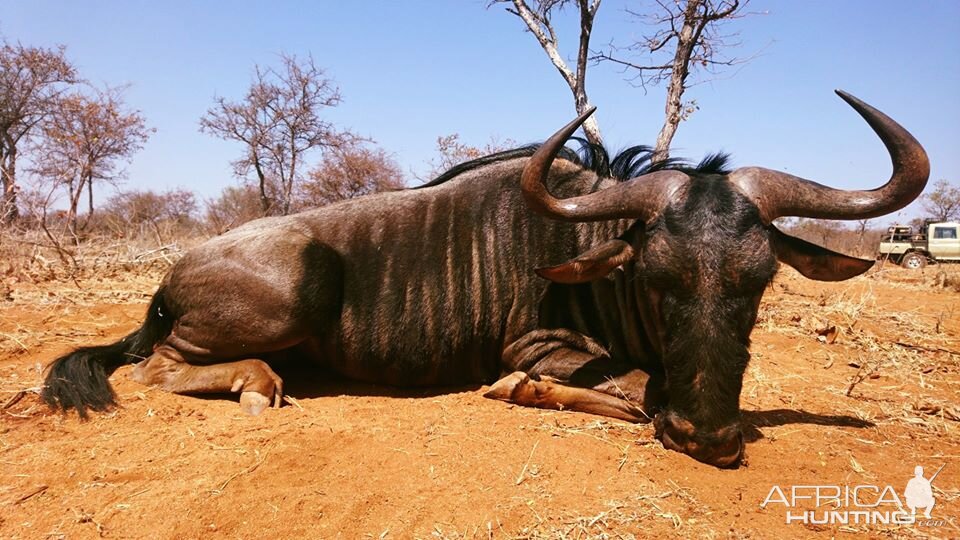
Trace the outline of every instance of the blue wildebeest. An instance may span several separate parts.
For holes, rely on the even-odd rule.
[[[189,251],[166,275],[152,299],[143,326],[115,344],[80,348],[50,365],[42,394],[46,402],[61,409],[104,410],[116,402],[107,377],[119,366],[142,356],[133,371],[133,379],[176,393],[239,392],[242,410],[253,415],[281,402],[282,381],[262,358],[291,349],[351,379],[402,386],[494,383],[486,396],[529,406],[571,409],[640,422],[654,416],[655,431],[664,446],[717,466],[737,466],[743,451],[739,398],[759,301],[782,261],[815,280],[844,280],[865,272],[873,265],[782,234],[771,222],[782,215],[845,220],[871,218],[898,210],[921,194],[930,171],[923,147],[903,128],[878,110],[843,92],[838,92],[870,125],[886,145],[894,165],[887,184],[870,192],[837,190],[781,172],[754,167],[726,171],[725,156],[712,156],[695,168],[668,162],[651,165],[648,149],[634,148],[608,162],[606,153],[594,148],[582,159],[562,147],[592,110],[568,124],[541,146],[495,154],[454,168],[423,188],[374,195],[295,215],[256,220]]]

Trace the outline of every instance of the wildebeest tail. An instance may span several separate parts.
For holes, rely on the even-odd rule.
[[[152,353],[154,345],[170,333],[174,319],[164,301],[164,289],[162,285],[152,298],[145,320],[139,329],[113,344],[80,348],[57,359],[48,366],[41,397],[51,408],[63,410],[76,409],[81,418],[87,418],[87,410],[104,411],[115,405],[115,394],[107,378],[120,366],[134,362]]]

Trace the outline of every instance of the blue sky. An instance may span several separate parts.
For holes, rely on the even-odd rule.
[[[426,172],[438,136],[458,132],[464,142],[481,146],[493,137],[525,143],[542,140],[574,115],[569,90],[520,20],[496,6],[488,9],[486,0],[302,2],[9,1],[0,2],[0,33],[8,40],[46,47],[62,43],[84,77],[97,84],[129,84],[127,103],[142,112],[156,133],[128,167],[127,187],[163,189],[186,186],[206,198],[235,183],[229,163],[242,149],[198,132],[198,119],[212,105],[215,94],[239,99],[248,87],[254,64],[273,65],[278,53],[311,54],[340,88],[345,101],[326,118],[372,139],[393,154],[407,172]],[[697,158],[716,149],[731,152],[736,166],[757,165],[784,170],[841,188],[873,188],[887,179],[891,168],[882,145],[860,118],[832,93],[834,88],[846,89],[900,121],[924,144],[932,160],[932,181],[943,177],[960,184],[960,2],[865,0],[753,1],[750,10],[763,13],[728,24],[727,31],[740,31],[741,46],[734,54],[759,56],[737,70],[691,88],[685,97],[696,100],[701,109],[679,127],[673,154]],[[662,121],[665,90],[660,86],[645,92],[629,85],[616,67],[601,64],[589,69],[588,91],[606,141],[612,149],[654,141]],[[594,27],[593,43],[624,42],[649,30],[623,13],[625,4],[641,11],[652,3],[604,0]],[[574,10],[555,19],[565,56],[572,57],[578,34]]]

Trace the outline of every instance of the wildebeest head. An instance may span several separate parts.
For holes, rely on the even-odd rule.
[[[655,420],[657,434],[664,446],[721,467],[738,465],[743,449],[739,402],[743,374],[749,359],[749,340],[762,294],[776,272],[777,260],[790,265],[808,278],[826,281],[845,280],[867,271],[874,262],[849,257],[786,235],[770,223],[778,217],[791,216],[832,219],[868,219],[895,211],[912,202],[923,190],[929,174],[929,161],[922,147],[903,127],[872,107],[841,91],[836,92],[871,125],[886,146],[893,162],[893,173],[886,185],[871,191],[840,191],[789,174],[756,167],[741,168],[724,175],[666,170],[653,172],[588,195],[556,200],[547,190],[545,180],[551,164],[561,147],[593,109],[568,124],[542,145],[530,159],[522,175],[522,188],[528,205],[537,212],[554,219],[575,222],[636,218],[636,223],[621,237],[612,239],[563,264],[538,270],[539,275],[561,284],[591,281],[626,263],[640,281],[643,298],[638,298],[644,329],[662,358],[668,401]]]

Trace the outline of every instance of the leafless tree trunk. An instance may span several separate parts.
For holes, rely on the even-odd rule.
[[[521,18],[566,82],[572,92],[577,113],[582,114],[590,105],[586,89],[586,74],[589,55],[589,45],[594,19],[602,0],[575,0],[580,14],[580,33],[576,67],[576,71],[571,70],[558,50],[558,38],[550,18],[552,11],[563,7],[569,0],[532,0],[533,8],[524,0],[494,0],[490,5],[497,3],[512,2],[514,8],[507,8],[507,11]],[[589,142],[602,145],[602,138],[595,116],[584,121],[583,129]]]
[[[267,178],[262,166],[261,161],[255,152],[251,152],[250,162],[251,162],[255,170],[257,177],[260,203],[262,214],[265,216],[270,214],[271,204],[271,199],[268,194],[267,189]]]
[[[732,36],[720,34],[716,29],[718,22],[743,17],[743,9],[749,0],[657,0],[660,10],[655,14],[640,14],[627,10],[628,13],[658,28],[654,34],[621,48],[611,45],[608,52],[601,52],[591,58],[597,61],[610,61],[623,67],[625,71],[635,73],[629,80],[643,86],[668,81],[664,123],[657,137],[653,160],[660,161],[669,157],[669,149],[679,124],[697,109],[696,101],[684,102],[683,95],[690,84],[688,79],[694,69],[712,70],[721,66],[728,66],[746,62],[742,59],[728,59],[720,56],[721,49],[737,44],[728,42]],[[619,55],[623,51],[643,54],[651,57],[651,63],[641,63],[625,60]],[[660,63],[655,60],[670,52],[672,46],[673,55]]]
[[[67,220],[67,227],[73,238],[75,243],[79,244],[79,235],[81,231],[79,224],[79,207],[85,188],[90,194],[92,200],[92,191],[91,185],[92,181],[89,177],[88,173],[84,172],[77,176],[76,186],[71,184],[70,189],[69,205],[66,218]]]
[[[87,182],[88,204],[88,211],[85,219],[83,228],[86,229],[90,222],[93,216],[94,210],[93,183],[93,178],[88,178]]]
[[[863,255],[863,244],[866,232],[868,228],[869,219],[863,219],[857,221],[857,238],[856,253],[859,255]]]
[[[17,192],[19,188],[16,181],[16,168],[17,148],[11,137],[4,135],[4,144],[0,145],[0,175],[2,175],[2,184],[3,194],[0,200],[0,224],[5,224],[18,219]]]
[[[686,87],[686,82],[689,75],[689,64],[693,51],[694,46],[697,42],[708,19],[699,16],[700,9],[705,4],[705,0],[689,0],[683,12],[681,29],[677,37],[676,51],[671,68],[672,75],[669,81],[665,109],[665,121],[658,135],[652,160],[661,161],[669,157],[669,148],[682,116],[683,103],[682,97]]]

